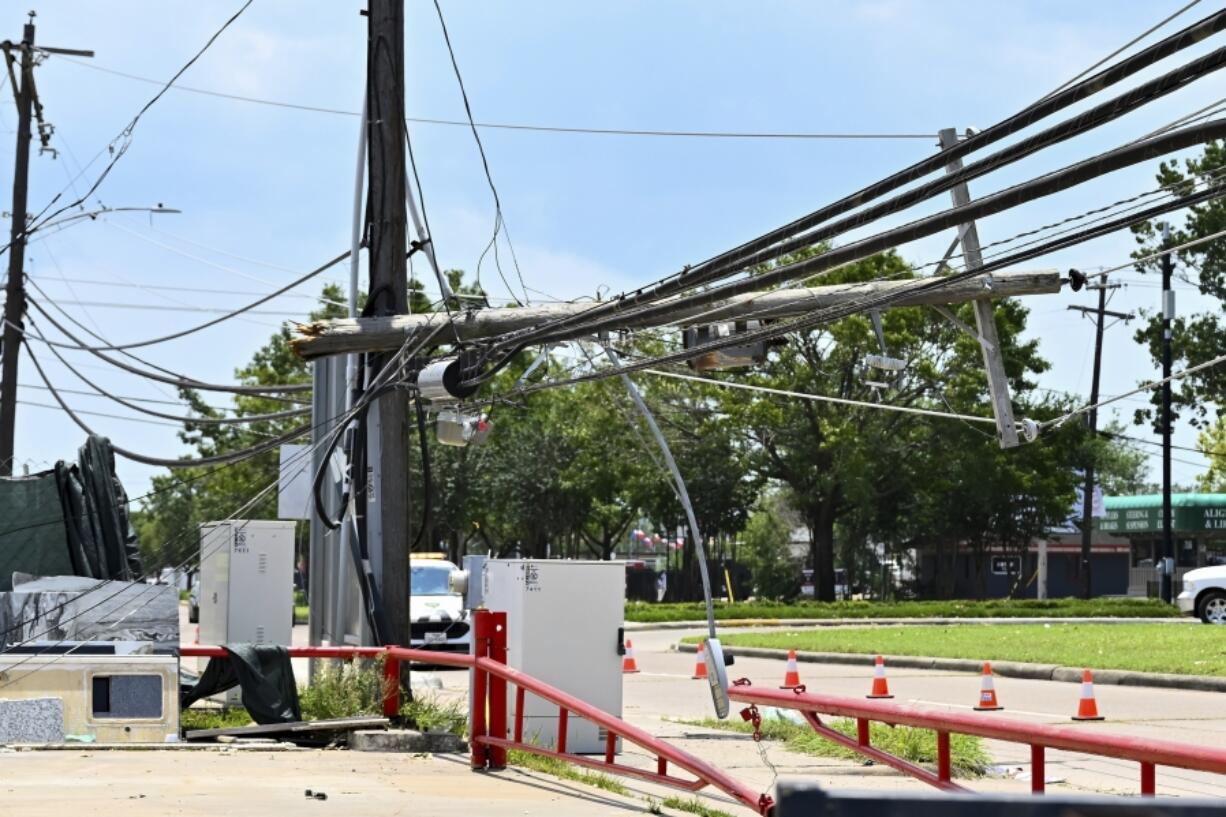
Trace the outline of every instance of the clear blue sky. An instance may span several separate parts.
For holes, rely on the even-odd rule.
[[[1053,89],[1183,4],[1184,0],[1152,2],[727,2],[445,2],[452,37],[478,120],[618,128],[917,133],[991,124]],[[54,297],[74,301],[142,304],[153,309],[68,305],[73,313],[117,343],[154,336],[209,317],[170,307],[232,308],[247,299],[240,295],[140,289],[132,284],[191,287],[254,293],[268,290],[347,247],[358,124],[356,117],[287,110],[171,90],[140,122],[130,149],[98,193],[107,206],[174,205],[182,215],[111,217],[49,235],[29,248],[27,269]],[[483,136],[525,279],[530,287],[564,298],[639,285],[776,226],[932,152],[935,140],[839,141],[700,140],[568,135],[486,130]],[[360,2],[259,0],[180,81],[186,86],[350,111],[360,108],[365,67],[365,25]],[[166,80],[240,4],[239,0],[131,0],[121,4],[62,0],[35,3],[41,44],[96,50],[95,67]],[[32,166],[31,205],[37,211],[106,146],[157,88],[52,57],[38,71],[39,88],[60,158],[36,157]],[[465,129],[422,124],[413,133],[441,263],[472,270],[492,228],[493,208],[471,137]],[[1135,138],[1217,98],[1223,86],[1217,75],[1093,133],[971,185],[982,194]],[[462,119],[463,111],[431,2],[409,0],[406,38],[408,109],[412,116]],[[1093,326],[1064,309],[1092,298],[1067,293],[1032,299],[1032,330],[1053,366],[1041,385],[1085,395],[1089,387]],[[154,361],[204,379],[228,380],[283,317],[261,314],[143,352]],[[979,223],[984,243],[1152,188],[1153,165],[1124,171]],[[59,411],[24,405],[19,410],[17,456],[34,469],[73,455],[84,437]],[[1102,392],[1116,394],[1155,374],[1147,354],[1133,342],[1131,328],[1110,329]],[[96,428],[126,447],[165,456],[186,453],[172,428],[95,416]],[[1033,267],[1112,266],[1127,260],[1133,239],[1122,233],[1033,263]],[[0,192],[11,187],[14,108],[6,90],[0,96]],[[1111,308],[1157,307],[1155,282],[1128,272]],[[166,398],[172,392],[119,373],[88,367],[89,374],[122,394]],[[143,493],[154,470],[120,460],[120,475],[133,495]],[[952,234],[900,248],[917,263],[940,255]],[[1202,470],[1202,456],[1179,451],[1175,479],[1185,483]],[[24,7],[9,3],[0,35],[19,39]],[[82,409],[129,415],[128,410],[91,396],[72,396]],[[285,297],[263,309],[299,315],[310,303],[304,297]],[[945,198],[892,220],[894,224],[948,206]],[[1177,26],[1219,9],[1222,3],[1201,2]],[[507,295],[491,267],[481,276],[492,294]],[[68,372],[48,366],[57,385],[81,389]],[[23,387],[21,400],[50,404],[47,392]],[[83,190],[102,164],[101,158],[74,183]],[[1180,291],[1180,312],[1196,307],[1195,293]],[[1184,53],[1197,56],[1220,44],[1219,38]],[[1177,441],[1195,445],[1194,434],[1181,426]],[[21,383],[38,382],[24,362]]]

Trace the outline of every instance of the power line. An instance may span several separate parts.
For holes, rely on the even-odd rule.
[[[1108,62],[1131,47],[1198,4],[1201,0],[1191,0],[1191,1],[1115,50],[1074,77],[1056,88],[1045,97],[1046,98],[1058,93]]]
[[[236,394],[261,395],[308,392],[312,388],[310,384],[284,384],[273,386],[227,385],[204,382],[155,365],[137,358],[141,362],[166,374],[144,370],[109,356],[85,344],[47,312],[36,299],[28,298],[28,303],[54,326],[57,330],[78,345],[67,347],[85,351],[113,366],[138,376],[184,389],[221,392]],[[31,285],[42,295],[46,296],[32,280]]]
[[[569,134],[641,137],[734,139],[765,140],[890,140],[933,139],[934,133],[763,131],[765,132],[721,130],[610,128],[495,122],[480,122],[422,117],[406,117],[406,121],[421,124],[469,128],[473,125],[480,129]],[[174,90],[254,104],[325,114],[357,117],[361,114],[356,111],[286,102],[175,84]],[[104,73],[146,83],[160,83],[158,80],[67,58],[61,58],[67,62]]]
[[[68,284],[96,285],[109,287],[128,288],[207,294],[243,296],[261,296],[262,292],[247,290],[232,290],[204,287],[189,287],[185,286],[148,284],[100,279],[65,277],[57,275],[52,281],[62,281]],[[304,293],[289,292],[277,297],[317,300],[317,296]],[[74,297],[78,297],[74,292]]]
[[[1133,164],[1226,135],[1226,118],[1185,128],[1140,142],[1129,144],[975,200],[966,205],[949,209],[802,260],[666,301],[633,309],[619,301],[610,302],[612,307],[593,317],[586,312],[577,314],[580,319],[587,315],[586,321],[559,319],[538,329],[506,334],[495,345],[562,340],[574,335],[589,334],[622,324],[631,316],[641,320],[696,306],[702,306],[740,294],[826,273],[837,267],[857,261],[887,249],[1044,197]],[[1185,197],[1179,201],[1205,200],[1207,192],[1194,198]],[[581,325],[549,330],[566,322]]]
[[[335,257],[275,291],[235,309],[226,311],[219,317],[186,329],[150,339],[122,344],[109,344],[100,346],[88,347],[81,345],[76,346],[43,339],[49,345],[59,345],[64,348],[74,348],[89,351],[119,351],[136,348],[141,348],[159,344],[184,337],[214,326],[250,311],[259,305],[265,303],[315,277],[349,257],[350,251],[346,250]]]
[[[63,355],[53,346],[48,347],[62,365],[86,385],[95,390],[98,394],[135,411],[190,426],[217,426],[246,424],[269,421],[274,421],[309,415],[313,411],[309,408],[290,409],[278,412],[230,417],[187,417],[168,414],[140,406],[114,394],[101,387],[84,375],[65,359]],[[48,390],[54,392],[48,383]]]
[[[88,410],[76,410],[82,415],[122,420],[153,425],[177,428],[181,428],[179,424],[163,421]],[[61,406],[20,399],[16,399],[17,403],[22,405],[62,411]]]
[[[943,168],[948,163],[1003,139],[1058,111],[1087,98],[1177,52],[1198,43],[1226,26],[1226,11],[1220,11],[1067,89],[1038,102],[947,149],[917,162],[908,167],[785,225],[698,264],[607,302],[594,306],[589,310],[519,334],[526,342],[546,336],[552,328],[626,310],[728,275],[750,263],[760,263],[778,256],[776,244],[860,207],[869,202]],[[1057,126],[1066,130],[1087,126],[1087,116],[1100,116],[1100,122],[1112,118],[1109,104]],[[970,179],[968,168],[947,177],[959,182]],[[1136,104],[1137,98],[1125,95],[1116,101],[1116,105]],[[1157,92],[1160,87],[1150,82],[1151,92]],[[821,232],[808,236],[812,240],[819,240]],[[1172,82],[1180,75],[1176,72],[1174,77],[1166,75]],[[997,162],[1007,150],[994,157]],[[1045,132],[1051,140],[1052,129]]]
[[[132,396],[128,395],[119,395],[126,400],[136,402],[183,407],[183,401]],[[61,393],[92,397],[103,397],[107,396],[97,392],[63,387],[58,389]],[[19,388],[24,389],[47,390],[47,386],[31,383],[20,383]],[[209,409],[222,412],[235,411],[232,407],[208,405]],[[100,369],[105,367],[90,367]],[[85,364],[77,364],[82,367]]]
[[[567,380],[532,385],[519,389],[523,393],[601,379],[611,376],[638,371],[660,364],[684,361],[722,348],[765,340],[798,331],[805,331],[874,308],[886,308],[901,296],[897,294],[871,296],[839,306],[813,311],[803,316],[705,343],[687,350],[652,357],[614,369],[608,369],[576,376]],[[1082,231],[1071,236],[987,262],[983,266],[942,277],[934,277],[909,292],[935,291],[963,280],[982,276],[999,269],[1115,231],[1155,216],[1217,195],[1215,190],[1188,196],[1150,208],[1140,213]],[[1061,422],[1088,407],[1061,418]]]
[[[127,459],[147,465],[171,467],[193,467],[231,462],[248,459],[271,450],[284,443],[289,442],[310,432],[311,426],[307,423],[257,444],[238,450],[214,455],[182,459],[171,459],[148,456],[114,445],[115,453]],[[81,419],[78,412],[71,408],[51,383],[30,346],[26,344],[24,348],[41,379],[63,411],[87,434],[96,435],[95,431]]]
[[[530,301],[508,231],[506,227],[499,194],[493,180],[485,150],[475,123],[470,103],[445,21],[439,0],[434,0],[434,6],[460,92],[465,111],[476,146],[480,155],[483,171],[495,203],[495,220],[493,234],[490,244],[493,248],[496,267],[511,296],[516,297],[503,274],[498,257],[497,239],[501,229],[511,253],[514,266],[525,300]],[[477,275],[479,280],[480,260],[479,258]]]
[[[991,417],[976,416],[886,403],[879,403],[779,389],[738,382],[700,377],[648,368],[642,372],[658,376],[780,396],[866,408],[935,417],[948,418],[972,422],[995,424],[995,420]]]
[[[223,315],[230,317],[236,317],[231,310],[219,308],[123,302],[111,302],[69,299],[57,299],[60,304],[72,305],[97,308],[104,308],[169,312],[201,313]],[[269,310],[247,309],[241,314],[269,316],[300,319],[304,317],[301,312],[293,312]],[[257,325],[271,326],[275,327],[280,325],[266,322],[257,322]]]
[[[121,158],[125,155],[131,144],[134,130],[145,113],[165,95],[179,77],[183,75],[250,6],[254,0],[247,1],[217,29],[197,52],[181,67],[174,74],[152,98],[145,103],[127,125],[104,149],[110,153],[111,158],[87,191],[72,202],[62,206],[49,215],[44,215],[58,201],[63,191],[54,197],[19,235],[17,240],[21,240],[60,214],[81,204],[97,190]],[[11,240],[3,249],[7,250],[12,244]]]

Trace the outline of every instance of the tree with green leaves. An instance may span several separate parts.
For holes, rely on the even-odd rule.
[[[882,352],[869,315],[855,315],[798,335],[771,353],[764,366],[744,378],[761,386],[857,401],[859,406],[777,396],[727,396],[724,401],[753,440],[759,473],[786,487],[809,532],[817,598],[833,599],[837,536],[856,546],[845,552],[845,561],[861,557],[870,541],[887,549],[922,544],[953,549],[966,544],[986,550],[1002,543],[1017,543],[1063,518],[1071,501],[1073,482],[1069,448],[1046,440],[1036,443],[1042,454],[1022,449],[1000,451],[988,424],[925,417],[874,408],[874,402],[988,416],[987,383],[978,342],[934,310],[898,307],[880,315],[887,354],[907,362],[894,377],[866,366],[866,356]],[[1029,413],[1041,407],[1029,398],[1035,385],[1031,378],[1046,369],[1035,342],[1021,340],[1027,310],[1016,299],[995,302],[996,321],[1013,400]],[[896,253],[881,254],[820,277],[821,284],[914,278],[914,272]],[[973,323],[970,304],[955,309],[964,323]],[[1051,479],[1044,479],[1041,469],[1052,469]]]
[[[1220,302],[1218,308],[1203,312],[1176,316],[1172,328],[1172,356],[1175,370],[1198,365],[1221,355],[1226,346],[1226,239],[1219,238],[1176,252],[1177,276],[1195,285],[1201,294]],[[1226,364],[1205,369],[1176,381],[1172,388],[1173,414],[1184,417],[1192,426],[1203,428],[1211,425],[1226,412]],[[1221,184],[1222,173],[1226,173],[1226,142],[1214,141],[1206,144],[1200,156],[1183,160],[1182,167],[1174,160],[1161,163],[1156,177],[1160,185],[1176,196],[1191,193],[1195,188]],[[1219,197],[1189,208],[1181,225],[1171,224],[1171,244],[1178,245],[1226,231],[1226,198]],[[1148,321],[1136,332],[1136,340],[1147,347],[1154,361],[1160,365],[1162,358],[1162,316],[1157,311],[1147,313]],[[1139,247],[1134,257],[1144,258],[1161,249],[1164,242],[1158,223],[1148,222],[1133,228]],[[1160,389],[1151,392],[1151,408],[1136,411],[1136,421],[1160,424]],[[1138,260],[1137,269],[1144,274],[1160,274],[1161,259]]]

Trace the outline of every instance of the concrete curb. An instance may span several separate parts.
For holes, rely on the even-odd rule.
[[[1104,669],[1094,671],[1095,684],[1177,689],[1193,691],[1226,692],[1226,677],[1185,675]],[[1081,683],[1083,668],[1021,662],[991,661],[994,675],[1035,680]],[[982,661],[920,656],[887,656],[885,658],[888,667],[974,673],[982,672]],[[871,654],[808,652],[797,651],[797,658],[799,662],[847,665],[872,666],[875,656]],[[788,650],[751,647],[723,646],[725,655],[786,660]],[[686,653],[696,653],[696,644],[677,644],[676,651]]]
[[[786,627],[894,626],[905,625],[923,626],[965,624],[1035,624],[1052,623],[1125,624],[1150,623],[1189,624],[1200,623],[1196,618],[1182,616],[1159,618],[1125,617],[1086,617],[1082,618],[1056,617],[992,617],[970,618],[943,617],[935,618],[848,618],[826,619],[750,619],[716,620],[720,628]],[[705,629],[708,624],[705,620],[668,622],[625,622],[624,627],[627,632],[662,630]]]
[[[350,750],[373,752],[426,753],[453,753],[462,752],[467,749],[467,743],[457,735],[447,732],[424,732],[404,729],[406,730],[358,730],[350,733],[349,744]]]

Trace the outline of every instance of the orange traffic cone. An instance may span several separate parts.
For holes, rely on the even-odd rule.
[[[799,677],[796,650],[789,650],[785,672],[785,677],[780,689],[793,690],[802,686]]]
[[[1083,721],[1104,720],[1104,716],[1098,714],[1093,687],[1092,671],[1088,668],[1083,671],[1083,678],[1081,686],[1081,694],[1077,714],[1071,717],[1076,721]]]
[[[895,697],[890,692],[888,686],[888,682],[885,674],[884,661],[883,657],[879,655],[875,657],[874,676],[871,691],[866,697],[872,699],[886,699]]]
[[[640,672],[637,666],[631,640],[627,639],[625,643],[625,650],[623,660],[623,674],[631,674]]]
[[[1001,710],[1005,708],[999,704],[996,695],[990,662],[983,663],[980,694],[978,704],[973,708],[978,711],[992,711]]]
[[[708,677],[704,654],[704,642],[700,642],[697,648],[696,657],[696,662],[694,672],[691,679],[699,679],[706,680]]]

